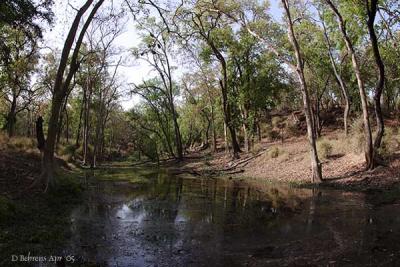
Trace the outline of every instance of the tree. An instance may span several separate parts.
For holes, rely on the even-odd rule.
[[[303,98],[303,104],[304,112],[306,117],[307,127],[308,140],[310,145],[311,155],[312,177],[312,181],[318,183],[322,182],[322,176],[321,165],[319,161],[317,152],[315,130],[313,129],[317,126],[313,123],[312,118],[311,107],[309,93],[306,82],[304,74],[304,61],[302,57],[300,47],[295,34],[294,29],[294,24],[292,19],[291,14],[290,8],[288,0],[281,0],[286,13],[286,17],[287,21],[289,39],[293,47],[297,64],[296,63],[295,69],[300,85],[301,90]]]
[[[325,0],[325,1],[335,15],[337,19],[338,25],[349,54],[351,57],[353,69],[356,76],[362,107],[364,128],[365,142],[365,153],[366,165],[367,169],[373,169],[375,166],[374,153],[374,149],[372,139],[371,127],[369,118],[368,103],[366,92],[363,79],[361,73],[359,62],[351,40],[349,36],[346,28],[346,24],[344,19],[340,12],[331,0]]]
[[[383,134],[384,136],[384,123],[381,106],[381,98],[384,87],[385,75],[385,69],[383,61],[379,50],[378,41],[375,31],[374,26],[376,16],[377,12],[377,0],[365,0],[366,7],[368,16],[367,25],[372,47],[375,63],[378,69],[379,74],[377,83],[375,87],[374,98],[375,113],[377,122],[377,126],[378,130],[374,142],[374,149],[376,154],[381,145]]]
[[[48,23],[52,22],[53,14],[50,9],[53,3],[53,0],[46,0],[42,1],[38,4],[31,0],[3,0],[0,4],[0,29],[6,25],[19,29],[26,32],[29,37],[32,34],[33,39],[36,36],[42,37],[42,30],[37,21],[45,21]],[[0,46],[1,48],[1,41]]]
[[[34,89],[31,88],[30,81],[31,76],[35,70],[35,66],[38,60],[38,36],[35,38],[27,36],[25,32],[20,30],[17,28],[3,27],[1,34],[5,53],[3,53],[0,59],[1,64],[0,69],[2,77],[3,87],[3,94],[5,99],[9,105],[9,109],[6,118],[6,123],[5,127],[10,137],[14,136],[17,114],[26,109],[31,102],[36,93]]]
[[[228,81],[227,62],[223,50],[226,43],[230,39],[229,35],[231,35],[231,30],[228,24],[223,20],[222,13],[218,12],[212,11],[213,6],[207,6],[207,1],[196,3],[195,9],[189,12],[190,20],[189,22],[194,30],[204,41],[211,50],[213,55],[219,61],[222,76],[219,82],[221,90],[223,108],[224,120],[230,134],[234,158],[239,157],[239,153],[241,152],[237,138],[235,126],[232,117],[232,106],[229,100],[229,95],[231,91]]]
[[[176,155],[178,160],[183,160],[183,150],[182,139],[180,129],[178,122],[178,114],[176,110],[175,98],[178,88],[173,79],[173,71],[174,67],[171,61],[174,41],[173,37],[163,22],[156,22],[154,18],[150,18],[140,24],[140,30],[144,33],[142,46],[134,51],[135,56],[147,62],[154,70],[160,82],[160,85],[142,83],[141,87],[147,86],[147,90],[158,90],[167,103],[167,110],[171,115],[174,131],[176,150]]]
[[[78,10],[70,29],[65,42],[62,52],[53,88],[53,93],[50,118],[48,124],[48,130],[45,148],[43,156],[43,162],[42,179],[46,186],[46,191],[49,184],[53,187],[55,185],[54,172],[54,152],[57,133],[58,132],[60,112],[62,104],[67,96],[68,91],[71,81],[79,66],[77,59],[80,47],[82,43],[85,33],[98,9],[103,4],[104,0],[99,0],[94,6],[86,19],[85,23],[80,31],[76,42],[74,42],[79,26],[80,21],[82,17],[87,11],[93,2],[93,0],[87,0],[83,6]],[[69,54],[74,43],[76,44],[71,58],[71,62],[67,71],[66,70]]]
[[[324,34],[324,38],[326,45],[330,61],[334,75],[335,79],[342,91],[343,96],[345,104],[343,118],[344,128],[345,134],[347,137],[348,133],[348,122],[350,111],[350,96],[348,90],[348,89],[343,78],[338,69],[337,64],[332,51],[333,46],[328,34],[323,15],[319,11],[319,17],[320,15],[321,22],[323,29]]]

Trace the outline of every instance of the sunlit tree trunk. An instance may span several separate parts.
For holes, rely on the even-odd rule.
[[[79,119],[78,126],[76,134],[76,138],[75,145],[77,149],[80,145],[81,128],[82,124],[82,119],[85,108],[86,102],[86,91],[84,88],[83,95],[82,103],[81,105]]]
[[[85,108],[84,126],[83,133],[83,164],[86,165],[88,164],[89,151],[90,133],[90,109],[92,94],[92,90],[91,86],[92,86],[89,76],[88,79],[87,88],[86,90],[88,95],[87,96]]]
[[[17,98],[15,94],[13,94],[13,95],[9,112],[7,116],[7,123],[6,121],[7,128],[7,132],[9,137],[13,137],[15,134],[16,112],[17,114]]]
[[[322,182],[322,174],[321,165],[318,157],[316,145],[316,140],[314,132],[314,128],[315,126],[313,122],[311,110],[311,104],[308,90],[304,74],[304,61],[301,55],[300,48],[294,32],[293,23],[292,19],[288,0],[282,0],[283,5],[286,13],[288,26],[288,33],[290,41],[293,47],[297,63],[295,68],[298,79],[300,84],[300,88],[302,93],[303,102],[303,106],[306,119],[308,140],[310,145],[311,158],[312,176],[312,182],[317,183]]]
[[[100,145],[100,141],[101,129],[103,117],[103,97],[102,92],[100,89],[99,100],[98,98],[99,106],[98,115],[97,117],[95,133],[95,138],[93,146],[94,146],[93,153],[93,167],[95,167],[97,166],[97,162],[98,150]]]
[[[224,123],[224,139],[225,153],[227,153],[228,155],[229,151],[229,144],[227,134],[227,126],[225,122]]]
[[[363,116],[364,129],[365,141],[365,153],[366,165],[367,169],[372,169],[375,167],[374,156],[374,150],[373,146],[371,128],[369,118],[368,104],[366,92],[360,69],[358,61],[354,49],[347,32],[344,20],[339,11],[330,0],[325,0],[335,14],[337,18],[339,26],[341,32],[347,48],[347,50],[351,57],[353,69],[356,77],[362,106]]]
[[[374,27],[375,20],[377,11],[377,0],[365,0],[367,9],[368,19],[367,24],[371,42],[373,52],[376,66],[377,66],[379,73],[378,81],[375,87],[374,98],[375,113],[376,117],[377,125],[377,133],[374,142],[375,154],[380,147],[384,133],[384,121],[381,108],[381,98],[384,87],[385,73],[384,63],[383,62],[380,54],[378,42]]]
[[[328,53],[335,78],[336,81],[340,87],[342,92],[345,104],[344,111],[343,119],[345,135],[347,136],[348,134],[348,121],[350,109],[350,97],[346,86],[342,78],[337,69],[337,67],[333,56],[331,51],[332,45],[329,38],[326,27],[324,22],[324,18],[321,18],[324,31],[325,42],[326,42]]]

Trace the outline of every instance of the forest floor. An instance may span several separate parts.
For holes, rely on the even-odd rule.
[[[41,161],[40,154],[32,140],[17,138],[10,140],[0,140],[0,266],[16,266],[10,259],[11,255],[22,255],[29,251],[34,254],[43,255],[48,248],[61,247],[70,234],[70,224],[69,217],[72,209],[83,201],[82,196],[83,189],[77,178],[81,174],[77,171],[70,169],[66,162],[61,159],[57,158],[57,163],[60,168],[57,173],[59,187],[47,194],[43,194],[43,186],[31,186],[40,175]]]
[[[273,142],[262,140],[256,152],[250,153],[241,153],[239,159],[232,160],[232,157],[223,151],[216,153],[211,153],[207,150],[199,152],[194,152],[188,155],[184,161],[179,163],[173,162],[168,162],[164,165],[174,173],[189,173],[195,175],[216,175],[227,176],[235,178],[252,178],[275,182],[279,182],[288,183],[301,186],[307,186],[311,185],[310,179],[311,175],[310,158],[307,139],[304,137],[294,137],[286,140]],[[350,152],[337,152],[339,149],[334,148],[332,153],[327,158],[321,159],[324,182],[321,186],[326,186],[356,190],[381,189],[389,188],[400,182],[400,151],[393,154],[386,159],[387,166],[380,166],[372,171],[364,171],[364,164],[365,160],[362,153]],[[333,142],[340,140],[342,134],[338,131],[331,131],[326,133],[324,138]]]

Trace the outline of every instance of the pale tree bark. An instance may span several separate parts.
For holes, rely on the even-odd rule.
[[[95,5],[86,20],[79,34],[79,36],[76,42],[73,54],[71,58],[71,62],[65,81],[64,78],[65,72],[68,62],[69,55],[73,45],[79,26],[81,19],[93,2],[93,0],[87,0],[82,7],[78,10],[65,41],[53,88],[53,93],[50,117],[48,125],[48,131],[46,143],[43,156],[43,165],[41,177],[46,186],[46,191],[49,185],[54,186],[56,182],[54,176],[55,167],[54,164],[55,142],[59,125],[58,125],[61,107],[68,91],[69,85],[74,75],[78,68],[77,57],[86,31],[94,16],[99,8],[103,4],[104,0],[99,0]]]
[[[346,136],[348,135],[348,121],[350,110],[350,98],[348,90],[337,68],[337,66],[332,53],[332,45],[330,41],[328,33],[325,25],[324,18],[320,15],[324,32],[324,37],[326,44],[331,64],[335,78],[336,81],[340,87],[341,88],[345,104],[343,118],[344,127],[344,131]]]
[[[314,129],[315,125],[313,123],[311,108],[311,103],[308,90],[307,85],[304,74],[304,61],[301,54],[300,47],[294,32],[293,21],[291,17],[291,14],[288,0],[282,0],[283,7],[284,7],[287,18],[288,30],[289,39],[293,47],[297,63],[295,67],[295,70],[299,81],[303,99],[303,106],[306,118],[308,139],[310,146],[311,157],[312,177],[312,182],[317,183],[322,182],[322,174],[321,165],[318,157],[316,145],[316,138]]]
[[[372,169],[375,167],[374,154],[374,149],[373,145],[371,127],[369,119],[368,102],[364,82],[362,78],[359,63],[352,43],[349,37],[346,29],[345,22],[342,16],[331,0],[325,0],[328,5],[334,13],[337,18],[340,30],[348,51],[351,57],[353,69],[355,73],[359,90],[361,101],[363,114],[363,118],[365,141],[365,153],[366,165],[367,169]]]
[[[16,112],[17,114],[17,98],[15,94],[13,94],[13,95],[9,112],[7,116],[6,121],[7,132],[9,137],[13,137],[15,134]]]
[[[87,77],[87,87],[85,91],[87,93],[85,105],[84,119],[83,136],[83,164],[86,165],[88,164],[89,153],[90,131],[90,107],[92,99],[92,86],[91,77]]]
[[[81,132],[82,121],[83,113],[85,108],[86,102],[86,91],[84,88],[83,93],[83,97],[81,105],[79,119],[78,126],[76,134],[76,139],[75,144],[76,148],[79,148],[80,144],[80,140]]]
[[[217,150],[217,136],[215,122],[215,115],[213,103],[211,103],[211,121],[213,140],[212,139],[213,143],[213,152],[216,152]]]
[[[381,98],[384,87],[385,73],[384,63],[383,62],[380,54],[378,42],[374,27],[375,20],[377,11],[377,0],[365,0],[367,9],[368,20],[367,21],[368,30],[370,37],[373,52],[376,66],[377,66],[379,73],[378,81],[375,87],[374,98],[375,113],[376,117],[377,125],[377,133],[374,142],[375,155],[380,147],[384,133],[384,121],[381,108]]]
[[[229,145],[227,135],[227,126],[224,120],[224,139],[225,153],[229,154]]]
[[[246,152],[250,152],[251,146],[251,142],[249,134],[249,131],[247,123],[248,117],[248,111],[245,106],[244,104],[242,108],[241,106],[241,112],[243,123],[242,121],[242,126],[244,138],[244,148]]]

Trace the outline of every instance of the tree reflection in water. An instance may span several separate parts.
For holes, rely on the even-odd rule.
[[[66,250],[75,255],[81,255],[81,261],[120,266],[232,266],[248,264],[256,266],[272,266],[296,263],[310,264],[351,263],[364,257],[366,262],[381,253],[385,246],[372,247],[377,251],[371,253],[371,246],[365,244],[376,244],[377,236],[373,233],[385,233],[385,224],[379,232],[374,222],[381,222],[376,217],[379,210],[371,209],[364,194],[318,189],[301,189],[258,183],[247,184],[242,181],[222,179],[195,179],[170,176],[162,172],[143,175],[137,174],[132,169],[132,175],[141,175],[146,182],[135,186],[129,183],[119,182],[101,182],[87,193],[89,202],[75,210],[71,216],[73,222],[73,234]],[[400,227],[391,223],[392,232]],[[373,218],[373,225],[368,219]]]

